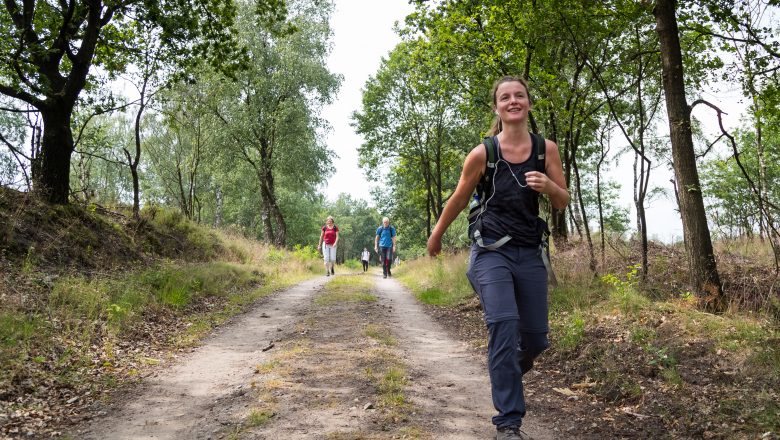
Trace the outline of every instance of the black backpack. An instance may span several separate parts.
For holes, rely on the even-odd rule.
[[[469,236],[478,246],[491,250],[495,250],[510,240],[508,235],[489,245],[484,244],[481,235],[481,215],[486,209],[485,203],[492,192],[495,175],[499,158],[498,146],[495,136],[483,138],[483,143],[486,150],[487,156],[485,173],[477,186],[471,202],[468,216],[469,226]],[[542,173],[546,172],[546,145],[544,137],[535,133],[531,133],[533,154],[536,154],[536,170]],[[549,258],[549,240],[550,232],[546,221],[540,217],[537,219],[543,251],[543,258],[549,274],[552,274]]]

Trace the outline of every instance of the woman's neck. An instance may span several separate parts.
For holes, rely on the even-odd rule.
[[[517,124],[504,124],[501,133],[501,139],[504,143],[513,144],[521,143],[529,138],[529,133],[527,124],[523,123],[519,123]]]

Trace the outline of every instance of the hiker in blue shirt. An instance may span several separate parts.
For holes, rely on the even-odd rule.
[[[427,246],[430,255],[435,257],[441,250],[441,237],[452,222],[468,205],[475,190],[474,216],[470,217],[469,234],[473,241],[467,276],[480,299],[488,332],[488,363],[493,403],[498,413],[493,418],[497,440],[525,440],[531,438],[520,429],[526,411],[522,378],[533,366],[534,359],[548,347],[547,269],[544,262],[547,225],[539,216],[539,196],[546,195],[554,209],[564,209],[570,201],[557,144],[529,131],[528,122],[532,102],[526,82],[520,77],[504,77],[495,83],[492,93],[493,111],[497,115],[487,137],[467,155],[459,182],[429,238]]]
[[[391,266],[393,259],[393,255],[396,250],[396,231],[394,227],[390,225],[389,217],[384,217],[382,221],[382,226],[377,228],[375,240],[375,251],[379,253],[382,262],[383,270],[383,278],[386,278],[391,275]]]

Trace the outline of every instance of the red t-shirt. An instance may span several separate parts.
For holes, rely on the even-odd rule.
[[[332,229],[325,226],[322,227],[323,235],[323,240],[325,244],[329,245],[333,245],[336,241],[337,233],[339,230],[335,224]]]

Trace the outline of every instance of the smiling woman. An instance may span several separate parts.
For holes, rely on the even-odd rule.
[[[556,143],[528,132],[528,118],[532,103],[527,83],[520,77],[506,76],[498,80],[492,88],[493,109],[496,118],[484,142],[473,149],[466,158],[459,182],[428,241],[428,251],[433,257],[441,251],[441,237],[454,219],[467,205],[476,188],[478,197],[474,196],[478,207],[470,218],[470,237],[474,240],[467,277],[480,297],[489,334],[488,359],[494,407],[499,413],[492,418],[499,440],[513,440],[529,438],[520,430],[525,412],[522,377],[533,367],[534,359],[548,347],[547,270],[543,261],[542,233],[547,227],[539,218],[539,196],[546,194],[554,208],[563,209],[568,203],[569,198]]]

